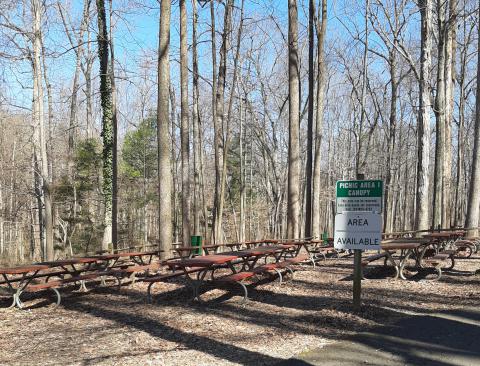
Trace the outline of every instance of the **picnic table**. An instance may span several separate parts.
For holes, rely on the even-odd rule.
[[[61,297],[58,289],[64,285],[72,283],[80,283],[79,291],[87,291],[85,281],[100,278],[101,285],[106,285],[105,280],[105,276],[113,276],[121,286],[121,277],[126,273],[131,273],[130,269],[133,267],[146,267],[147,265],[140,266],[139,264],[151,263],[153,256],[157,254],[157,251],[150,252],[135,252],[112,254],[107,254],[85,257],[80,257],[43,262],[31,265],[6,268],[0,268],[0,274],[5,281],[0,282],[0,290],[6,290],[14,298],[10,307],[17,306],[19,309],[23,307],[20,297],[23,292],[30,292],[46,290],[50,290],[54,291],[57,297],[57,305],[61,302]],[[120,258],[128,258],[134,262],[118,266],[116,266]],[[51,277],[58,277],[55,280],[49,281]]]
[[[211,244],[209,245],[202,245],[201,247],[195,246],[184,246],[176,247],[172,249],[173,251],[177,252],[180,257],[192,257],[197,253],[193,253],[199,250],[201,250],[205,255],[209,255],[215,253],[221,245],[217,245]],[[185,256],[184,253],[189,253]]]
[[[32,281],[38,273],[42,270],[48,269],[50,265],[40,264],[31,265],[21,266],[6,268],[0,268],[0,273],[4,280],[8,290],[12,296],[13,301],[9,308],[16,306],[21,307],[21,303],[19,299],[19,296]]]
[[[327,259],[323,251],[329,250],[337,254],[339,253],[334,249],[333,244],[333,238],[328,238],[327,240],[328,244],[326,244],[321,240],[310,240],[292,241],[283,244],[289,244],[297,247],[295,251],[294,250],[295,257],[299,255],[302,249],[303,248],[307,253],[309,260],[312,264],[315,269],[316,265],[316,260],[320,259],[316,256],[320,254],[323,259]]]
[[[112,267],[116,265],[118,261],[122,258],[128,258],[136,264],[143,265],[151,263],[154,257],[158,256],[159,250],[154,251],[140,252],[131,252],[117,253],[96,255],[92,257],[106,262],[106,267]],[[145,261],[144,257],[148,257]]]
[[[415,257],[415,266],[422,267],[422,260],[429,243],[429,241],[421,240],[399,240],[397,241],[387,241],[381,243],[381,248],[385,255],[387,261],[389,261],[394,267],[396,271],[395,278],[401,277],[399,278],[406,280],[404,273],[404,270],[408,260],[413,256]],[[400,254],[396,259],[393,255],[393,252],[399,250],[400,250]]]
[[[170,266],[181,268],[184,272],[185,277],[192,287],[195,299],[199,300],[199,289],[205,282],[206,275],[211,271],[211,282],[215,282],[214,273],[216,270],[222,268],[230,271],[218,281],[225,281],[227,278],[242,285],[246,294],[246,289],[244,285],[238,282],[247,277],[243,275],[251,276],[259,259],[263,257],[272,256],[277,264],[288,250],[292,248],[292,245],[277,245],[275,246],[263,246],[237,251],[233,251],[224,253],[180,259],[169,263]],[[196,275],[196,281],[192,276],[191,268],[202,268],[198,271],[195,271]],[[265,267],[265,272],[270,269],[274,270],[277,268],[269,267]],[[240,276],[239,279],[231,276]],[[239,266],[242,268],[238,269],[234,266]]]

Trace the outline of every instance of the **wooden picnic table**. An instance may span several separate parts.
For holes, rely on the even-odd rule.
[[[203,245],[199,247],[197,246],[186,246],[173,248],[172,250],[178,253],[180,257],[191,257],[195,255],[196,254],[192,252],[198,251],[200,249],[206,255],[211,255],[210,251],[216,252],[220,245],[211,244],[209,245]],[[188,255],[186,256],[182,254],[184,253],[188,253]]]
[[[144,265],[152,262],[154,256],[158,255],[159,251],[155,250],[156,251],[136,252],[130,252],[107,254],[103,254],[99,255],[91,256],[92,258],[96,258],[100,260],[106,261],[107,267],[112,267],[117,263],[119,259],[124,258],[128,258],[135,263],[140,265]],[[142,258],[147,257],[149,258],[146,261]]]
[[[390,241],[382,241],[381,245],[381,249],[387,254],[387,258],[390,263],[395,267],[396,271],[395,279],[399,277],[405,280],[407,280],[403,272],[405,268],[407,262],[410,257],[415,256],[416,266],[421,267],[422,265],[422,260],[426,250],[430,242],[423,240],[409,240],[405,241],[399,240],[394,242]],[[393,257],[392,252],[397,251],[395,250],[400,250],[400,254],[397,259]]]
[[[21,307],[20,301],[18,297],[25,289],[31,282],[40,271],[50,268],[50,266],[45,264],[35,264],[33,265],[29,265],[6,268],[0,268],[0,273],[4,279],[7,286],[7,289],[12,297],[12,303],[9,308],[16,306]],[[18,276],[22,276],[19,279]]]

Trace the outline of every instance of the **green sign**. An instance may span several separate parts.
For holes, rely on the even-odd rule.
[[[382,197],[383,191],[383,181],[379,180],[359,180],[355,181],[337,181],[336,186],[336,197]]]
[[[337,214],[346,211],[368,211],[382,213],[383,180],[353,180],[351,181],[337,181],[336,186],[336,202]]]

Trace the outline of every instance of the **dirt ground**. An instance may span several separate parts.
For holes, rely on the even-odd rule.
[[[384,324],[391,324],[401,316],[401,312],[418,311],[425,313],[478,305],[480,298],[480,275],[474,273],[480,268],[480,255],[457,261],[455,270],[445,273],[440,281],[424,280],[421,276],[405,281],[393,279],[391,270],[373,266],[366,273],[369,280],[363,281],[363,306],[360,312],[354,313],[351,307],[352,285],[352,257],[327,260],[314,269],[310,266],[299,266],[294,279],[281,285],[264,281],[249,289],[249,301],[242,307],[240,293],[234,286],[229,293],[223,290],[212,290],[203,295],[205,302],[199,303],[191,301],[191,290],[181,281],[156,285],[153,304],[146,304],[146,284],[138,283],[118,291],[116,287],[96,288],[87,293],[65,292],[61,307],[55,308],[48,304],[50,300],[37,294],[27,302],[27,310],[1,310],[0,315],[0,365],[245,365],[272,365],[303,352],[334,342],[354,333]],[[7,306],[7,299],[1,298],[0,306]]]

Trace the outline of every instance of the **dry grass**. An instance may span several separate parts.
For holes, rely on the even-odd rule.
[[[479,257],[459,261],[454,271],[445,275],[441,281],[409,281],[393,280],[384,269],[373,269],[369,280],[363,282],[363,310],[355,314],[351,309],[352,257],[323,262],[315,270],[307,266],[296,272],[295,280],[279,286],[274,283],[263,283],[249,289],[250,301],[241,307],[239,294],[234,287],[231,292],[216,289],[204,294],[206,303],[192,303],[190,289],[180,280],[174,283],[157,284],[154,304],[145,303],[146,287],[142,282],[118,291],[114,288],[98,288],[86,294],[68,292],[59,308],[53,308],[37,295],[27,303],[31,306],[28,310],[2,310],[0,329],[0,364],[5,365],[228,365],[242,364],[263,365],[273,364],[306,350],[319,347],[351,333],[394,321],[402,315],[397,310],[428,312],[477,305],[480,299],[480,276],[471,275],[480,265]]]

